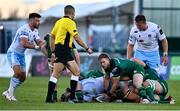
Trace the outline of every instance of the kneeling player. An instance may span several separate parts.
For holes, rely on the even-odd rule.
[[[145,69],[146,74],[147,76],[145,77],[145,81],[143,82],[143,86],[145,87],[147,95],[148,95],[149,99],[152,103],[158,103],[158,102],[162,103],[166,102],[166,98],[165,98],[168,92],[168,86],[166,82],[162,77],[158,77],[158,74],[155,73],[158,73],[154,70],[150,68],[143,62],[137,59],[134,59],[132,60],[142,65]],[[154,96],[157,95],[159,96]],[[175,100],[170,100],[173,101]]]

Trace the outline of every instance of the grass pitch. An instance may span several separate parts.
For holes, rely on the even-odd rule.
[[[18,99],[18,102],[11,102],[6,100],[5,98],[0,95],[0,110],[176,110],[180,109],[180,81],[168,81],[169,87],[169,91],[168,95],[172,95],[175,99],[177,103],[173,105],[169,104],[146,104],[148,105],[143,104],[131,103],[82,103],[74,104],[58,102],[53,104],[51,103],[45,103],[45,99],[47,92],[48,80],[50,79],[47,77],[29,77],[20,87],[16,89],[15,94],[16,99]],[[67,77],[62,77],[59,79],[58,86],[58,96],[59,98],[65,88],[69,86],[69,78]],[[8,88],[9,84],[9,78],[0,78],[0,94],[2,94],[2,92]]]

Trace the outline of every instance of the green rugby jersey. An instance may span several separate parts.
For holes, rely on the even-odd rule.
[[[131,78],[132,78],[135,73],[139,73],[143,75],[144,77],[145,75],[145,71],[143,67],[137,63],[132,61],[128,59],[122,59],[114,58],[110,60],[110,68],[106,70],[105,69],[107,76],[110,76],[111,73],[113,77],[126,76],[127,76]]]

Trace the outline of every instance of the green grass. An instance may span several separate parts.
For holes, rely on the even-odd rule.
[[[180,101],[179,103],[180,97],[180,81],[168,81],[169,85],[169,94],[167,95],[172,95],[175,99],[176,100],[176,104],[172,105],[168,104],[153,104],[155,105],[150,104],[146,105],[142,104],[130,103],[80,103],[76,104],[62,103],[58,102],[53,104],[51,103],[44,103],[47,91],[48,79],[50,78],[46,77],[30,77],[23,83],[21,87],[20,87],[15,91],[15,95],[18,100],[18,102],[11,102],[7,101],[4,97],[0,96],[0,110],[22,110],[20,109],[27,110],[76,110],[175,110],[180,109]],[[61,77],[59,80],[58,85],[58,96],[60,96],[60,95],[65,88],[68,87],[69,83],[69,78],[65,77]],[[2,92],[8,88],[9,83],[9,79],[7,78],[0,78],[0,94],[2,94]]]

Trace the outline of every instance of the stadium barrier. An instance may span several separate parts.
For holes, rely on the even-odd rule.
[[[30,72],[32,76],[47,76],[51,75],[48,73],[50,72],[49,70],[48,63],[48,59],[44,56],[38,55],[36,55],[32,57],[31,67]],[[80,58],[81,58],[80,62],[81,62],[80,68],[82,72],[92,70],[97,70],[101,69],[99,64],[97,58],[99,54],[99,53],[92,54],[90,57],[87,53],[80,53]],[[68,71],[63,71],[61,75],[65,75],[64,76],[68,75],[67,72]]]
[[[7,54],[0,54],[0,77],[11,77],[13,75],[13,71],[10,66],[7,59]],[[28,76],[29,70],[30,69],[32,56],[31,55],[27,55],[25,56],[26,66],[26,76]]]
[[[171,61],[170,74],[170,80],[180,80],[180,56],[173,56],[171,57]]]
[[[33,55],[35,56],[30,55],[26,55],[25,57],[26,63],[26,75],[33,76],[49,76],[49,73],[48,60],[45,56],[41,55]],[[169,57],[169,64],[166,66],[168,67],[161,66],[160,75],[166,80],[180,80],[180,56],[173,56]],[[97,58],[100,53],[94,53],[91,55],[90,56],[86,53],[80,53],[80,58],[81,58],[80,62],[81,62],[80,68],[82,72],[92,70],[101,70],[100,65]],[[7,60],[6,54],[0,54],[0,77],[11,77],[13,73],[12,69],[11,69]],[[113,57],[120,57],[120,54],[116,54],[118,53],[114,54],[110,54],[112,58]],[[66,70],[61,73],[66,76],[67,74]]]

